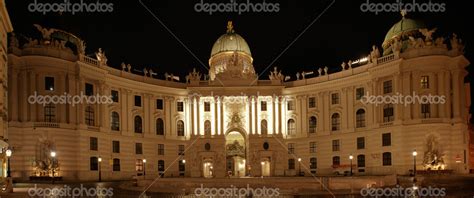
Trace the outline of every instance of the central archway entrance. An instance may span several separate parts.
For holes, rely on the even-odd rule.
[[[235,131],[230,131],[226,136],[226,165],[227,175],[230,177],[244,177],[246,174],[246,140],[244,136],[241,132]]]

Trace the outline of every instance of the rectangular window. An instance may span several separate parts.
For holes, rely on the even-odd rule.
[[[94,88],[92,84],[88,83],[86,83],[85,86],[85,93],[87,96],[91,96],[94,95]]]
[[[184,102],[180,102],[182,101],[176,103],[177,105],[177,111],[179,112],[183,112],[184,110]]]
[[[45,82],[44,80],[45,86],[45,90],[53,91],[54,89],[54,77],[45,77]]]
[[[112,149],[113,153],[120,153],[120,142],[118,141],[112,141]]]
[[[137,172],[141,172],[143,171],[144,163],[142,159],[136,159],[136,170]]]
[[[294,170],[295,168],[295,159],[288,159],[288,169],[290,170]]]
[[[432,117],[430,115],[430,104],[421,104],[421,114],[422,118],[428,118]]]
[[[44,107],[44,121],[47,122],[55,122],[55,108],[54,104],[49,103],[51,104],[46,104]]]
[[[383,154],[383,166],[391,166],[392,164],[392,157],[390,152],[386,152],[384,153]]]
[[[420,82],[422,90],[423,89],[429,89],[429,76],[421,76]]]
[[[310,146],[309,144],[310,148],[310,153],[316,153],[316,142],[310,142]]]
[[[357,158],[357,167],[360,168],[364,168],[365,166],[365,155],[358,155]]]
[[[139,95],[135,95],[134,98],[134,103],[136,107],[141,107],[142,105],[141,96]]]
[[[310,97],[308,101],[308,104],[309,108],[315,108],[316,106],[316,98],[314,97]]]
[[[265,101],[261,101],[261,111],[267,111],[267,102]]]
[[[90,150],[95,151],[99,150],[98,149],[98,138],[96,137],[90,137]]]
[[[294,143],[288,143],[288,154],[294,154],[295,152],[295,147]]]
[[[340,157],[338,156],[334,156],[332,160],[333,161],[332,165],[333,163],[333,167],[338,168],[336,167],[340,166]]]
[[[287,104],[287,109],[288,111],[292,111],[295,110],[295,105],[294,101],[288,101]]]
[[[393,93],[392,92],[392,81],[390,80],[386,81],[384,81],[383,84],[383,94]]]
[[[317,167],[317,158],[310,158],[310,169],[316,169]]]
[[[340,140],[332,140],[332,151],[340,151]]]
[[[361,88],[357,88],[356,91],[356,100],[361,100],[364,95],[365,90],[364,89],[362,86]]]
[[[136,142],[135,147],[136,154],[143,154],[143,152],[142,143],[137,143]]]
[[[157,99],[156,102],[156,109],[163,110],[163,99]]]
[[[204,102],[204,111],[206,112],[210,112],[211,110],[211,106],[210,102]]]
[[[120,159],[114,158],[113,161],[113,171],[120,171]]]
[[[331,104],[336,105],[334,104],[339,104],[339,93],[332,93],[331,96]]]
[[[119,101],[119,92],[115,90],[111,90],[111,94],[112,100],[113,102],[118,103]]]
[[[383,111],[383,122],[392,122],[394,119],[394,110],[392,104],[386,104],[385,106],[384,104]]]
[[[96,157],[90,157],[90,170],[93,171],[97,171],[98,169],[98,158]]]
[[[178,145],[178,155],[184,155],[185,153],[185,145]]]
[[[164,155],[165,151],[164,148],[165,150],[165,145],[163,144],[158,144],[158,155]]]
[[[357,149],[365,149],[365,138],[363,137],[358,137],[357,140]]]
[[[382,146],[391,146],[391,133],[383,133],[382,136]]]

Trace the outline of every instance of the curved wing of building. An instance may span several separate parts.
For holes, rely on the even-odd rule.
[[[144,70],[142,74],[134,73],[133,65],[123,63],[120,70],[108,66],[105,52],[99,49],[94,57],[85,56],[85,42],[68,32],[36,26],[43,34],[41,38],[32,38],[21,44],[14,38],[8,55],[9,65],[9,121],[10,143],[15,149],[13,176],[20,180],[49,176],[54,173],[65,180],[96,180],[100,168],[102,178],[108,180],[129,179],[131,175],[142,174],[170,177],[184,176],[192,177],[292,176],[300,173],[333,174],[346,172],[352,167],[356,174],[376,175],[383,174],[408,174],[413,168],[413,149],[418,153],[417,169],[439,169],[467,173],[469,168],[469,119],[470,95],[464,80],[469,62],[463,55],[463,45],[455,34],[450,39],[432,37],[433,31],[414,21],[405,17],[390,29],[383,44],[383,53],[375,45],[367,57],[342,63],[339,71],[332,73],[325,67],[292,75],[286,75],[276,68],[271,71],[268,80],[259,79],[253,66],[253,58],[248,43],[234,29],[232,23],[228,24],[227,30],[213,45],[209,61],[210,71],[205,75],[193,70],[181,83],[178,77],[166,73],[164,80],[156,78],[155,71],[161,76],[163,71]],[[309,169],[301,169],[301,163]],[[54,151],[56,156],[49,155]]]

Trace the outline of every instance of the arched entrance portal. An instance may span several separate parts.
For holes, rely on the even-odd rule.
[[[241,132],[233,131],[226,134],[226,166],[227,174],[231,177],[242,177],[246,175],[246,141],[244,136]]]

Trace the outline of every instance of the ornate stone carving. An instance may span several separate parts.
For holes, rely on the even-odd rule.
[[[101,65],[106,65],[107,63],[107,57],[105,56],[105,52],[101,50],[103,49],[99,48],[98,50],[99,51],[95,53],[97,59]]]

